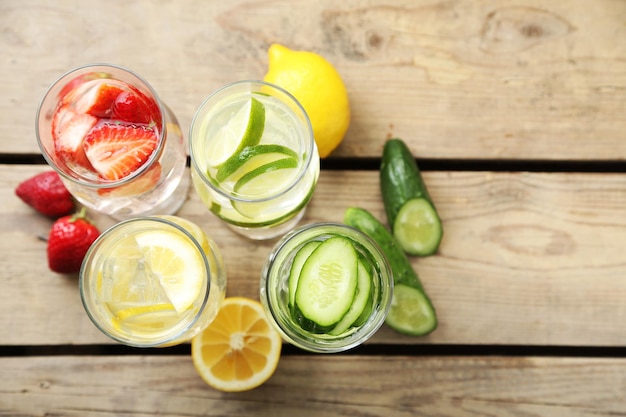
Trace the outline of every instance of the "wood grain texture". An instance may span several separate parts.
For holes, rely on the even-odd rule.
[[[189,356],[115,356],[0,358],[0,371],[10,378],[0,378],[0,415],[25,417],[36,416],[91,417],[134,416],[277,416],[363,416],[398,417],[425,416],[573,417],[623,416],[626,412],[626,363],[625,359],[460,357],[379,357],[317,355],[282,357],[276,372],[266,384],[250,392],[229,394],[217,392],[206,385],[195,372]]]
[[[379,156],[386,136],[404,137],[417,157],[452,159],[624,160],[626,156],[626,41],[626,3],[621,0],[597,0],[591,8],[586,0],[551,1],[525,0],[513,3],[503,0],[459,1],[359,0],[300,2],[294,7],[292,0],[253,1],[97,1],[84,8],[81,1],[4,0],[0,4],[0,46],[6,63],[0,69],[0,147],[6,153],[39,153],[33,128],[37,104],[49,85],[59,76],[73,67],[95,62],[109,62],[125,66],[142,75],[176,113],[186,133],[197,106],[212,91],[229,81],[263,77],[267,67],[266,49],[273,42],[320,53],[337,67],[348,88],[352,107],[352,123],[344,141],[333,156]]]
[[[519,345],[626,346],[626,292],[624,247],[626,234],[626,176],[608,174],[450,172],[426,172],[425,178],[443,220],[445,235],[437,256],[412,260],[437,308],[440,324],[436,332],[425,338],[403,337],[384,327],[371,341],[375,343],[511,344]],[[56,275],[48,271],[45,258],[45,243],[36,237],[46,234],[51,222],[36,214],[12,194],[16,184],[24,178],[46,168],[42,166],[0,166],[0,254],[0,325],[4,330],[0,336],[0,345],[82,344],[109,343],[88,321],[78,297],[77,277]],[[275,241],[257,242],[241,238],[215,219],[192,192],[179,215],[197,223],[212,236],[223,253],[228,277],[228,295],[258,298],[258,284],[261,269]],[[384,216],[376,171],[323,171],[313,199],[303,222],[330,221],[341,222],[345,208],[356,205],[366,208],[383,221]]]

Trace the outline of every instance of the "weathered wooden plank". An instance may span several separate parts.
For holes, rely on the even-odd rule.
[[[505,0],[431,2],[400,0],[302,2],[295,8],[290,0],[212,2],[188,0],[182,2],[122,1],[91,2],[88,8],[79,1],[4,0],[0,5],[0,48],[7,59],[0,72],[0,149],[10,153],[38,153],[34,136],[35,107],[46,89],[59,75],[74,67],[93,62],[112,62],[131,68],[146,78],[177,115],[185,132],[196,109],[206,95],[228,81],[263,77],[267,67],[266,48],[275,41],[296,49],[319,51],[337,66],[347,85],[353,109],[352,125],[336,156],[378,156],[387,135],[405,137],[415,154],[423,158],[582,160],[623,160],[626,156],[626,119],[623,112],[626,101],[626,3],[620,0],[597,0],[591,8],[587,0],[571,0],[547,3],[541,0],[522,0],[512,4]]]
[[[300,416],[348,416],[361,415],[388,417],[431,416],[568,417],[622,416],[626,414],[626,363],[625,359],[466,357],[377,357],[320,355],[310,356],[283,356],[275,373],[266,384],[252,391],[233,394],[221,393],[210,388],[198,376],[188,356],[113,356],[0,358],[0,370],[5,377],[0,378],[0,415],[28,417],[47,415],[75,417],[138,416],[241,416],[245,415]]]
[[[432,335],[419,339],[403,337],[384,327],[372,340],[377,343],[407,343],[626,346],[626,280],[626,262],[623,249],[626,242],[626,176],[612,174],[450,172],[425,172],[425,177],[444,222],[445,236],[437,256],[412,260],[438,310],[441,327]],[[85,344],[109,342],[88,321],[78,297],[76,277],[59,276],[48,271],[45,259],[45,243],[36,237],[46,233],[52,222],[36,214],[13,195],[15,184],[45,166],[0,166],[0,307],[0,345]],[[198,223],[213,237],[223,252],[228,274],[228,294],[258,298],[258,282],[261,268],[274,242],[253,242],[236,235],[210,215],[193,191],[179,215]],[[324,221],[341,222],[346,207],[357,205],[370,209],[379,219],[384,219],[376,171],[323,171],[315,195],[303,222]]]

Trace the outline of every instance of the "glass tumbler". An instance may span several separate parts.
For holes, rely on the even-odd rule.
[[[344,351],[359,345],[371,337],[383,324],[391,304],[393,289],[393,277],[387,260],[376,243],[357,229],[342,224],[328,223],[313,223],[294,230],[284,236],[275,246],[269,256],[263,269],[260,282],[260,299],[270,320],[286,341],[302,349],[314,352],[329,353]],[[315,322],[316,318],[307,314],[305,307],[314,309],[313,314],[321,317],[329,304],[336,308],[334,291],[341,294],[344,280],[337,280],[345,269],[343,252],[333,253],[336,243],[323,249],[324,243],[337,238],[342,238],[338,249],[343,250],[341,245],[353,246],[356,256],[348,251],[349,265],[356,262],[359,267],[353,267],[357,272],[356,290],[350,290],[341,313],[326,323]],[[319,291],[320,285],[326,287],[326,291]],[[338,299],[346,297],[344,293]]]
[[[237,232],[251,239],[269,239],[283,234],[294,227],[303,215],[306,206],[313,194],[319,174],[319,157],[308,116],[298,101],[288,92],[277,86],[260,81],[239,81],[225,86],[213,93],[201,104],[192,121],[190,132],[191,176],[196,190],[203,202],[211,212]]]
[[[87,314],[98,329],[113,340],[130,346],[143,347],[171,346],[187,341],[208,326],[215,317],[224,298],[226,289],[226,275],[220,251],[213,241],[194,223],[176,216],[139,217],[122,221],[108,229],[92,244],[83,261],[79,278],[80,295]]]
[[[59,173],[65,185],[77,201],[88,208],[120,220],[135,216],[155,214],[174,214],[185,201],[190,184],[186,170],[186,145],[176,117],[146,81],[132,71],[118,66],[105,64],[90,64],[69,71],[54,82],[41,100],[36,117],[36,133],[39,146],[47,163]]]

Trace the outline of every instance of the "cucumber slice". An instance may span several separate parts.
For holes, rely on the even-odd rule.
[[[428,333],[433,330],[432,321],[432,317],[433,313],[430,307],[430,303],[423,291],[413,287],[403,284],[398,284],[394,286],[394,293],[392,303],[386,319],[386,323],[395,330],[401,333],[412,336],[420,336]]]
[[[363,263],[359,260],[357,268],[357,272],[358,276],[356,293],[352,303],[348,311],[335,327],[328,333],[331,335],[340,335],[350,328],[361,316],[365,310],[371,311],[371,304],[369,310],[367,304],[371,299],[372,277]]]
[[[400,209],[397,214],[393,227],[393,232],[394,236],[402,248],[409,254],[431,254],[436,252],[441,240],[443,234],[442,227],[440,220],[435,209],[430,201],[424,198],[414,198],[406,202]]]
[[[290,269],[290,273],[288,282],[289,300],[289,304],[292,308],[295,304],[295,295],[301,271],[304,264],[311,254],[321,243],[320,241],[309,241],[299,249],[295,256]]]
[[[357,268],[358,259],[356,251],[349,239],[337,236],[330,238],[323,242],[316,248],[303,265],[298,282],[295,297],[295,309],[300,312],[303,318],[323,329],[333,326],[343,318],[352,304],[355,296],[358,275]]]

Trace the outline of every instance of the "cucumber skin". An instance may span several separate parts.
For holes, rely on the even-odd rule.
[[[344,222],[348,225],[356,228],[370,237],[378,244],[387,258],[393,273],[394,279],[394,283],[402,283],[419,289],[424,292],[423,286],[418,276],[409,261],[407,257],[392,235],[383,224],[368,211],[357,207],[347,208],[345,213]]]
[[[392,271],[395,284],[402,284],[419,290],[424,296],[429,308],[432,312],[432,324],[423,334],[410,334],[412,336],[422,336],[432,332],[437,328],[438,322],[435,308],[427,294],[419,277],[412,266],[403,250],[400,248],[392,234],[387,230],[385,226],[368,211],[357,207],[347,208],[344,217],[344,222],[348,225],[354,227],[367,235],[377,243],[387,258]],[[397,329],[394,329],[403,333],[408,334]]]
[[[381,192],[388,221],[391,228],[393,230],[398,213],[405,203],[411,199],[420,198],[427,200],[432,207],[440,223],[441,221],[429,193],[418,166],[414,158],[406,144],[400,138],[395,138],[387,141],[384,146],[380,169],[380,180]]]

